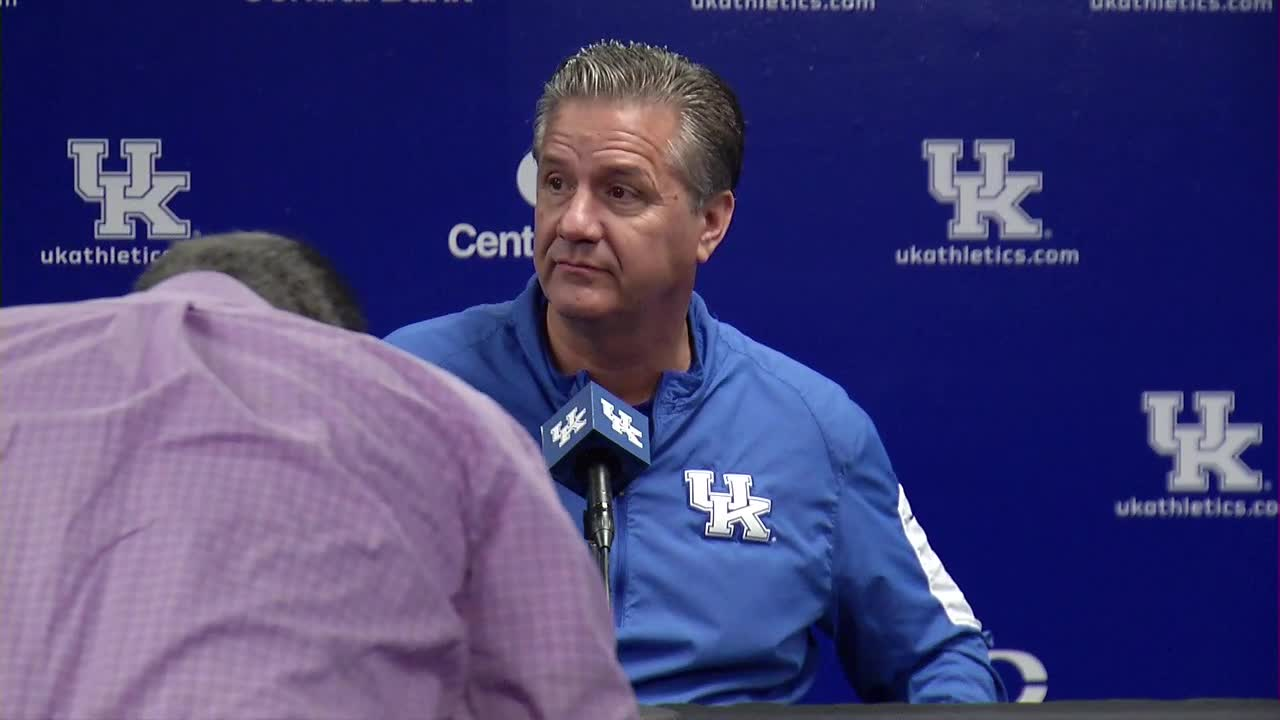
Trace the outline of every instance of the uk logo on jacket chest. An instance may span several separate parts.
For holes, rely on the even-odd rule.
[[[729,491],[716,491],[712,489],[715,482],[715,472],[708,470],[685,470],[684,477],[688,491],[689,507],[709,515],[704,527],[704,536],[711,538],[735,539],[740,527],[742,539],[755,542],[767,543],[771,540],[772,531],[765,523],[763,517],[771,512],[772,503],[770,499],[752,494],[753,478],[749,474],[723,473],[723,480]]]

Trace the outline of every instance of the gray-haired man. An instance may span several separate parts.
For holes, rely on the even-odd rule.
[[[813,631],[822,627],[836,640],[848,676],[864,701],[977,702],[1004,700],[1004,688],[990,665],[987,640],[967,601],[927,542],[871,421],[837,384],[715,319],[693,289],[696,269],[710,259],[730,227],[744,148],[744,118],[732,90],[714,73],[671,52],[645,45],[602,42],[566,59],[548,82],[537,108],[533,149],[538,162],[534,260],[536,275],[516,299],[410,325],[390,334],[388,341],[448,369],[496,400],[532,434],[590,378],[652,418],[652,464],[616,502],[616,531],[610,577],[621,660],[642,703],[794,702],[804,696],[818,671]],[[562,484],[556,488],[571,516],[580,521],[585,501]]]

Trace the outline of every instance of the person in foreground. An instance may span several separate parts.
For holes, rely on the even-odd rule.
[[[392,332],[385,340],[447,369],[495,399],[532,434],[590,379],[651,418],[651,464],[616,501],[610,580],[621,661],[642,704],[801,701],[817,672],[816,628],[833,635],[848,678],[863,702],[1003,702],[1007,694],[989,659],[989,639],[964,596],[926,540],[871,420],[840,386],[716,319],[694,289],[696,268],[710,259],[729,229],[744,150],[743,114],[731,89],[712,72],[666,50],[638,43],[600,42],[565,60],[550,79],[536,108],[532,145],[537,163],[534,263],[536,274],[517,298],[411,324]],[[559,496],[580,526],[585,500],[559,483]]]
[[[44,718],[478,718],[637,718],[639,706],[615,657],[615,640],[600,582],[527,433],[488,399],[452,377],[362,332],[362,315],[332,268],[316,252],[279,236],[246,232],[179,242],[144,272],[133,293],[117,298],[0,309],[0,639],[0,717],[13,720]]]

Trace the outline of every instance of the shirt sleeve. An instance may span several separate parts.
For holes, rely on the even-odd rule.
[[[472,643],[469,706],[474,718],[596,718],[604,720],[639,718],[637,699],[616,657],[616,638],[598,570],[593,567],[585,543],[557,498],[539,452],[523,429],[504,417],[493,432],[489,478],[476,480],[481,489],[470,511],[478,530],[471,535],[471,577],[466,587],[463,611]]]
[[[833,596],[822,624],[834,637],[845,674],[865,702],[956,703],[1007,701],[1005,687],[989,661],[989,642],[965,597],[932,548],[896,476],[876,428],[867,414],[842,392],[832,398],[824,416],[826,434],[839,489],[833,548]]]

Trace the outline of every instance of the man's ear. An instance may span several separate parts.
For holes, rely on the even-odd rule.
[[[735,207],[735,197],[731,191],[724,191],[709,199],[699,212],[704,224],[704,228],[699,238],[696,256],[700,264],[707,262],[724,238],[730,225]]]

